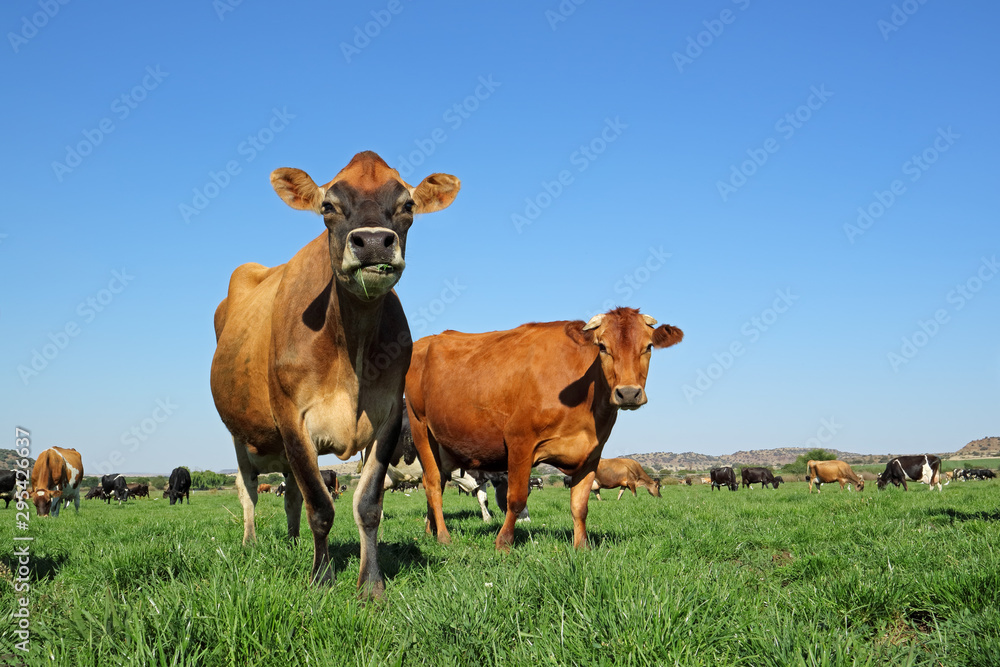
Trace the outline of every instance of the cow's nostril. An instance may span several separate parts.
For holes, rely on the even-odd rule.
[[[384,247],[388,248],[392,246],[394,242],[394,236],[390,234],[386,234],[384,238],[383,243]]]
[[[365,246],[365,242],[362,236],[358,234],[351,235],[351,241],[354,246],[358,248],[362,248]]]

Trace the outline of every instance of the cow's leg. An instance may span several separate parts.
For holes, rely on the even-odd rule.
[[[288,536],[293,542],[297,542],[300,533],[301,515],[303,500],[302,494],[298,487],[293,475],[285,475],[284,509],[286,513],[287,531]]]
[[[629,487],[625,486],[621,486],[617,498],[617,500],[619,500],[627,489]]]
[[[243,509],[244,534],[243,545],[256,540],[255,525],[255,514],[254,509],[258,498],[257,487],[253,474],[253,468],[248,456],[245,445],[234,438],[234,442],[238,467],[238,472],[235,478],[238,498]]]
[[[427,515],[425,530],[428,534],[435,534],[438,542],[443,544],[451,542],[450,535],[444,522],[442,493],[444,483],[446,479],[441,473],[441,465],[439,449],[436,442],[431,443],[432,435],[426,425],[418,420],[408,405],[412,436],[423,471],[423,480],[427,504]]]
[[[496,539],[495,545],[498,550],[508,551],[513,541],[515,523],[520,513],[526,508],[531,470],[531,458],[515,460],[508,459],[508,472],[507,505],[504,523]]]
[[[596,472],[597,458],[592,465],[588,465],[573,476],[573,485],[571,489],[571,510],[574,527],[574,547],[581,549],[590,549],[586,529],[586,519],[588,512],[588,504],[590,492]]]
[[[488,509],[488,495],[484,488],[486,483],[483,483],[475,488],[474,493],[477,500],[480,506],[482,518],[485,523],[491,521],[492,517]]]
[[[373,451],[364,465],[355,495],[353,505],[354,517],[359,529],[361,547],[360,552],[360,566],[358,584],[359,593],[362,597],[383,598],[385,593],[385,582],[378,563],[378,530],[382,512],[385,476],[401,432],[402,424],[401,410],[397,410],[389,419],[389,424],[379,432]],[[402,408],[402,387],[399,388],[398,405]]]
[[[281,429],[281,435],[284,441],[286,454],[292,472],[305,504],[309,526],[313,535],[314,555],[311,573],[311,582],[317,584],[331,584],[335,582],[335,575],[329,555],[328,538],[335,516],[333,501],[326,489],[319,469],[317,452],[301,421],[283,420],[279,414],[277,420],[292,426]]]

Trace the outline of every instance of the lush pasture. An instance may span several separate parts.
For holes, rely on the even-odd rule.
[[[497,553],[491,544],[498,525],[483,525],[471,499],[448,491],[444,503],[456,543],[443,547],[423,535],[424,493],[387,495],[380,556],[388,580],[386,601],[368,604],[357,601],[358,539],[348,495],[340,499],[330,548],[339,573],[335,587],[321,591],[305,585],[313,551],[308,537],[292,548],[285,540],[282,500],[266,494],[259,505],[259,544],[242,549],[238,504],[232,492],[196,493],[191,506],[142,499],[120,507],[91,500],[53,521],[31,517],[30,664],[350,665],[416,664],[855,665],[996,665],[1000,651],[1000,481],[948,485],[943,494],[917,488],[842,494],[835,485],[810,496],[804,483],[785,484],[777,490],[710,491],[708,486],[665,486],[661,500],[645,494],[590,503],[591,552],[573,551],[567,490],[548,487],[530,495],[531,524],[519,528],[512,553]],[[13,506],[0,514],[2,608],[17,609],[12,584],[15,515]],[[1,654],[15,654],[12,622],[3,621]]]

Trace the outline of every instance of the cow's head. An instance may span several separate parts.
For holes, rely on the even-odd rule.
[[[877,481],[877,488],[880,490],[884,489],[889,481],[887,473],[881,473],[877,475],[876,483]]]
[[[662,497],[660,492],[661,484],[660,479],[655,479],[654,477],[653,482],[653,487],[649,490],[652,495],[656,497]]]
[[[864,478],[859,475],[859,480],[855,485],[855,490],[859,492],[863,491],[865,486]]]
[[[617,308],[607,313],[596,315],[582,327],[584,332],[592,332],[592,341],[599,351],[599,360],[605,378],[610,389],[610,402],[613,407],[630,410],[637,409],[648,401],[644,390],[652,349],[669,347],[681,341],[684,333],[678,328],[668,325],[656,327],[657,321],[649,315],[640,314],[638,310],[630,308]]]
[[[292,208],[312,211],[322,215],[328,230],[331,264],[337,283],[359,299],[370,301],[387,294],[398,281],[405,266],[404,260],[406,235],[415,214],[442,210],[451,204],[460,189],[460,180],[448,174],[432,174],[415,187],[409,185],[375,153],[368,151],[356,154],[349,164],[329,183],[320,187],[301,169],[281,168],[272,172],[270,180],[277,194]]]
[[[36,507],[36,512],[39,517],[45,517],[49,515],[54,506],[58,504],[62,494],[62,490],[36,489],[31,489],[30,496]]]

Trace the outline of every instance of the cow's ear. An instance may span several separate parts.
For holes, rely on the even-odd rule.
[[[319,188],[307,173],[301,170],[293,168],[279,168],[272,172],[270,178],[272,186],[281,199],[292,208],[313,211],[319,213],[324,194],[323,190]]]
[[[669,347],[678,343],[683,339],[683,331],[676,327],[668,325],[662,325],[654,330],[652,338],[652,343],[655,348],[664,348]]]
[[[51,498],[54,499],[60,498],[62,495],[62,490],[57,489],[57,490],[51,492]]]
[[[461,181],[456,177],[448,174],[436,173],[426,177],[411,193],[416,205],[415,213],[427,213],[439,211],[445,209],[453,202],[461,187]]]
[[[593,345],[595,338],[594,330],[586,328],[581,321],[572,321],[567,323],[564,329],[567,336],[574,342],[579,345]]]

